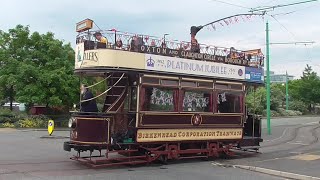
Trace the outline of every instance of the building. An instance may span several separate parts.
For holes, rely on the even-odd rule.
[[[276,74],[272,71],[270,71],[270,82],[273,83],[285,83],[286,81],[286,74]],[[288,74],[287,76],[289,81],[294,79],[294,76]],[[265,73],[265,80],[266,78],[266,71]]]

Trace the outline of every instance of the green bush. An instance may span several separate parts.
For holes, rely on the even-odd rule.
[[[16,122],[16,127],[23,128],[42,128],[47,127],[47,121],[39,119],[23,119]]]
[[[280,108],[279,107],[278,112],[281,116],[296,116],[301,115],[303,114],[299,111],[292,110],[288,110],[288,111],[282,108]]]
[[[271,117],[276,117],[280,116],[280,115],[277,111],[271,110],[270,113],[271,113]],[[263,110],[263,116],[267,116],[266,110]]]
[[[28,118],[21,119],[15,123],[15,126],[21,128],[42,128],[47,127],[47,125],[49,118],[47,116],[43,115],[33,115],[31,116],[26,117]]]
[[[13,128],[16,126],[14,124],[7,122],[0,124],[0,127],[3,128]]]
[[[26,114],[21,112],[10,111],[9,109],[5,108],[0,108],[0,124],[3,123],[14,123],[18,121],[20,119],[22,119],[26,117]]]
[[[308,110],[307,104],[301,101],[296,100],[294,101],[290,101],[289,104],[289,109],[292,110],[302,112],[304,114],[305,114],[309,111]]]

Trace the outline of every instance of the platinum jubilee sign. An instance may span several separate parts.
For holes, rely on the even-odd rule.
[[[234,79],[245,80],[245,67],[243,66],[219,63],[204,61],[193,60],[175,57],[169,57],[150,54],[145,54],[145,68],[149,70],[178,73],[193,75],[200,75],[213,77],[217,77]]]

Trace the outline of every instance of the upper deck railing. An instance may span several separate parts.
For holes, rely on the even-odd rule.
[[[85,50],[90,50],[104,48],[135,52],[142,53],[155,54],[165,56],[177,57],[189,59],[208,61],[216,62],[261,68],[263,68],[264,64],[264,57],[260,49],[249,50],[247,51],[238,50],[234,48],[227,48],[202,44],[199,43],[198,49],[194,50],[193,45],[189,42],[185,41],[169,40],[153,36],[137,34],[130,33],[113,30],[107,30],[103,31],[90,31],[82,32],[77,35],[76,44],[84,42],[85,46]],[[97,32],[99,32],[107,39],[107,43],[101,43],[96,39],[94,35]]]

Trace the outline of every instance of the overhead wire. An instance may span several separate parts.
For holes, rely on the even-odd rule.
[[[291,35],[295,41],[296,39],[295,33],[294,35],[291,31],[290,31],[281,23],[279,22],[281,21],[277,21],[279,20],[272,15],[270,15],[278,24],[290,34],[291,34]]]
[[[217,2],[225,4],[236,7],[247,9],[251,10],[251,8],[244,6],[240,5],[227,2],[226,2],[219,0],[209,0],[212,1]]]

